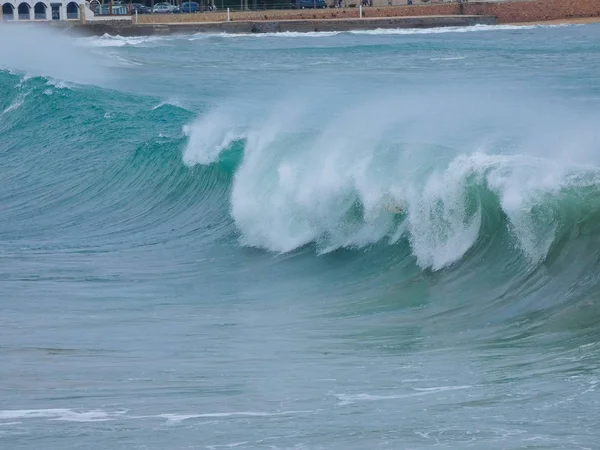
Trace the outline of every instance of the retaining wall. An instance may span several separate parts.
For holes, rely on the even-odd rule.
[[[571,18],[600,16],[600,0],[536,0],[494,3],[490,2],[469,2],[461,5],[457,3],[439,3],[427,5],[372,7],[363,8],[363,17],[396,17],[450,15],[475,15],[496,16],[499,23],[533,22]],[[231,12],[231,21],[297,20],[342,19],[358,18],[358,8],[329,8],[316,10],[280,10],[236,12]],[[226,20],[226,11],[194,14],[148,15],[139,15],[137,19],[139,24],[174,23],[207,22],[220,22]]]

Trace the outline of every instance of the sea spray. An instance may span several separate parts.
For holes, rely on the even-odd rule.
[[[341,248],[365,247],[385,239],[394,244],[402,235],[409,243],[418,264],[423,268],[442,269],[462,258],[482,235],[482,208],[500,208],[517,248],[535,265],[543,260],[553,244],[559,227],[571,225],[572,218],[562,218],[558,204],[574,173],[595,173],[593,166],[577,164],[574,160],[586,158],[593,147],[588,142],[578,148],[569,162],[564,161],[564,140],[562,132],[554,130],[550,133],[559,144],[553,147],[547,134],[551,117],[521,109],[517,134],[507,135],[496,127],[489,127],[488,137],[455,134],[456,127],[477,129],[477,120],[513,121],[511,103],[495,97],[441,91],[426,105],[410,95],[387,100],[351,103],[341,112],[330,107],[332,119],[319,128],[315,126],[315,112],[327,102],[320,97],[315,105],[282,101],[258,118],[254,109],[221,107],[202,116],[184,128],[189,140],[183,155],[185,164],[212,164],[236,141],[244,142],[244,155],[235,175],[231,196],[231,214],[240,230],[242,244],[286,253],[313,242],[322,253]],[[432,107],[446,119],[436,125],[416,119]],[[469,110],[459,117],[449,115],[456,102],[473,101]],[[364,119],[376,111],[380,119],[365,126]],[[494,205],[482,197],[487,190],[496,197]],[[572,120],[568,114],[560,118],[564,123]],[[543,147],[546,157],[538,156]],[[337,102],[329,98],[329,106]]]
[[[92,54],[86,49],[77,44],[77,37],[64,33],[57,29],[51,29],[39,24],[8,24],[0,27],[0,41],[4,43],[0,48],[0,69],[11,70],[30,76],[44,76],[67,82],[90,85],[110,86],[111,80],[111,73],[110,68],[116,66],[116,62],[104,55]],[[46,47],[46,51],[40,51],[41,47]]]

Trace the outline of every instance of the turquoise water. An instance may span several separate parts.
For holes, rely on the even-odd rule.
[[[2,449],[332,449],[419,448],[538,449],[597,448],[600,370],[600,25],[549,27],[485,27],[433,30],[240,36],[204,35],[139,38],[79,38],[28,27],[0,26],[0,40],[20,44],[0,48],[0,443]]]

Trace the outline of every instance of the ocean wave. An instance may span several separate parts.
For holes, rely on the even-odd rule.
[[[179,413],[163,413],[152,415],[142,415],[128,414],[128,411],[122,410],[118,411],[94,410],[79,410],[64,408],[55,408],[51,409],[9,410],[0,410],[0,420],[7,420],[10,422],[0,422],[0,425],[10,426],[22,423],[13,421],[17,419],[29,420],[36,419],[41,419],[71,422],[101,422],[119,420],[146,419],[164,419],[171,423],[177,423],[191,419],[199,419],[212,418],[217,419],[240,418],[252,418],[288,416],[312,412],[310,411],[244,411],[222,412],[202,412],[185,414]]]
[[[115,420],[122,416],[126,412],[122,411],[110,412],[100,410],[82,411],[76,411],[71,409],[61,408],[53,409],[12,410],[0,410],[0,420],[29,419],[45,419],[61,421],[76,422],[95,422]]]
[[[294,115],[283,116],[277,107],[258,123],[237,111],[227,114],[224,108],[212,111],[184,129],[190,137],[182,158],[187,165],[216,163],[237,142],[244,142],[243,158],[236,170],[231,193],[231,214],[241,233],[242,244],[278,252],[290,252],[311,243],[316,244],[320,254],[343,248],[364,248],[384,240],[393,245],[403,238],[408,242],[419,266],[435,270],[443,269],[462,259],[479,240],[503,227],[521,253],[534,265],[544,260],[564,229],[574,226],[585,212],[584,205],[574,206],[574,202],[586,195],[586,206],[595,208],[593,197],[600,189],[600,170],[596,166],[573,163],[535,155],[517,154],[500,154],[477,147],[469,151],[427,143],[417,143],[406,140],[412,133],[397,132],[407,125],[407,112],[399,112],[366,129],[361,126],[361,116],[371,107],[365,106],[341,116],[319,132],[308,131],[311,114],[302,114],[302,107],[288,107]]]
[[[336,395],[339,401],[339,406],[344,406],[358,402],[386,401],[403,399],[452,391],[465,390],[474,388],[474,386],[468,385],[461,385],[459,386],[444,386],[424,388],[413,388],[412,391],[396,394],[384,394],[386,395],[361,393],[359,394],[340,394]]]
[[[133,46],[160,41],[171,40],[176,39],[176,37],[166,36],[149,36],[127,37],[116,35],[105,34],[101,36],[97,36],[78,38],[76,42],[80,45],[84,47],[88,46],[93,47],[116,47]]]
[[[30,93],[31,92],[23,92],[18,94],[11,104],[3,110],[0,114],[0,116],[15,110],[19,108],[24,103],[25,99]]]
[[[552,285],[543,275],[548,266],[564,272],[572,299],[589,290],[593,254],[586,251],[600,234],[596,225],[600,212],[600,172],[597,154],[596,114],[569,116],[532,99],[530,111],[472,89],[465,91],[415,93],[404,92],[377,99],[368,91],[347,98],[318,87],[273,102],[237,97],[206,109],[190,122],[190,110],[158,103],[155,97],[141,98],[118,92],[106,93],[96,89],[68,89],[49,100],[47,78],[34,77],[22,82],[20,75],[1,75],[8,96],[2,108],[12,105],[20,92],[33,91],[0,126],[13,128],[6,144],[15,150],[3,153],[6,234],[28,232],[30,251],[41,251],[63,241],[66,251],[110,251],[157,245],[200,248],[222,244],[258,248],[263,256],[288,254],[274,261],[281,264],[296,257],[313,258],[317,255],[365,255],[370,273],[404,280],[424,273],[465,279],[475,275],[487,280],[499,272],[515,283],[506,289],[505,297],[529,285],[536,292]],[[17,144],[30,125],[28,111],[35,111],[35,125],[56,134],[38,136],[41,143],[69,130],[57,126],[68,120],[76,132],[59,151],[35,155]],[[573,275],[563,268],[570,257],[582,262],[581,272]],[[357,280],[354,289],[369,291],[374,281]],[[91,107],[86,114],[73,114],[82,103]],[[88,141],[106,143],[80,149]],[[482,131],[482,124],[498,124]],[[567,317],[580,317],[577,309]],[[130,105],[126,115],[121,108]]]
[[[499,31],[513,31],[530,30],[542,28],[550,28],[568,26],[572,26],[568,24],[560,24],[556,25],[550,24],[546,25],[542,24],[522,25],[490,25],[476,24],[478,25],[466,26],[443,27],[420,29],[396,29],[392,28],[388,29],[364,30],[354,30],[347,32],[351,34],[372,35],[409,35],[418,34],[418,35],[427,34],[467,33],[476,32]]]
[[[290,31],[259,33],[232,33],[222,32],[216,33],[212,32],[159,36],[142,36],[130,37],[106,34],[102,36],[79,38],[78,42],[83,46],[101,47],[116,47],[150,45],[165,42],[175,42],[179,40],[186,40],[190,41],[217,38],[233,39],[240,38],[254,38],[258,39],[271,38],[326,38],[341,35],[362,35],[367,36],[390,35],[417,35],[498,31],[514,31],[565,26],[572,26],[567,24],[553,25],[486,25],[458,26],[420,29],[416,28],[381,28],[370,30],[330,31],[295,32]]]
[[[170,106],[179,108],[183,108],[182,103],[177,100],[171,99],[167,99],[169,100],[164,100],[159,103],[153,107],[152,106],[152,110],[156,110],[163,107],[168,106]]]
[[[141,226],[153,226],[158,205],[173,211],[183,212],[194,194],[199,205],[206,201],[211,204],[211,220],[222,220],[225,215],[235,224],[242,245],[285,254],[313,244],[320,255],[340,249],[364,249],[379,244],[407,246],[419,267],[439,272],[485,248],[498,232],[509,237],[506,243],[533,266],[541,264],[568,232],[581,233],[599,208],[594,199],[600,188],[600,170],[591,157],[598,133],[577,119],[581,133],[572,133],[570,117],[548,117],[537,112],[519,117],[527,135],[513,142],[514,151],[503,151],[503,137],[487,141],[464,139],[469,133],[468,125],[463,125],[461,139],[456,140],[456,120],[440,121],[433,130],[428,122],[420,120],[433,106],[441,116],[452,117],[456,96],[436,95],[435,102],[424,105],[418,95],[363,104],[359,97],[341,111],[336,111],[338,100],[310,95],[303,100],[284,100],[267,108],[256,102],[223,103],[184,126],[182,136],[163,132],[120,162],[87,178],[69,180],[64,189],[70,199],[81,193],[101,202],[107,186],[139,192],[153,208],[135,218],[149,221]],[[476,116],[490,123],[500,120],[513,107],[495,99],[491,117],[486,98],[478,107],[474,100],[459,120],[477,127]],[[26,107],[40,110],[48,82],[30,79],[31,86],[37,94],[24,97],[18,93],[5,108],[3,115],[23,107],[25,99],[33,103]],[[81,197],[78,215],[117,217],[120,208],[99,208]],[[172,99],[142,110],[163,120],[162,108],[178,103]],[[538,134],[555,120],[564,125],[545,136]],[[168,204],[169,188],[178,190],[179,205]],[[90,92],[78,92],[76,97],[63,99],[65,114],[70,104]],[[163,179],[160,191],[148,191],[147,184]],[[77,158],[75,153],[52,163],[57,167]],[[97,227],[104,221],[89,224],[96,234],[110,229]],[[377,115],[381,118],[365,127],[364,117]],[[568,148],[569,160],[560,152],[548,145]],[[51,201],[41,209],[55,217]],[[105,119],[115,118],[111,108],[101,112]],[[332,118],[325,125],[320,117],[327,113]],[[569,132],[568,139],[554,131],[562,129]],[[116,206],[130,207],[126,198]],[[25,185],[19,195],[27,198]],[[181,160],[178,145],[184,146]]]
[[[199,33],[194,36],[200,39],[211,37],[238,38],[242,37],[265,38],[275,37],[280,38],[324,38],[341,35],[359,35],[368,36],[391,35],[418,35],[479,32],[496,31],[513,31],[528,30],[546,27],[568,26],[570,25],[537,25],[485,25],[459,26],[428,28],[379,28],[371,30],[329,31],[297,32],[292,32],[288,31],[282,32],[254,33]]]
[[[43,76],[49,78],[73,83],[89,85],[100,85],[109,84],[111,78],[109,69],[113,64],[109,58],[99,55],[94,55],[77,45],[75,39],[56,30],[40,27],[35,24],[19,24],[19,26],[0,27],[0,40],[4,42],[19,42],[18,46],[6,45],[0,46],[0,69],[9,70],[24,76],[35,77]],[[48,46],[49,50],[45,52],[38,52],[40,43],[43,42]]]

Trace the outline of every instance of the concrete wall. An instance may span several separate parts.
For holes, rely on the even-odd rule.
[[[469,2],[462,5],[455,3],[439,3],[424,5],[368,7],[363,9],[363,16],[368,17],[398,17],[465,14],[466,15],[490,15],[498,17],[498,23],[506,23],[539,21],[583,17],[593,17],[600,16],[600,0],[533,0],[531,1],[501,2],[497,3],[489,2]],[[346,19],[358,17],[358,8],[331,8],[320,10],[299,10],[231,12],[231,21],[286,20]],[[223,10],[215,13],[165,15],[139,15],[138,20],[140,24],[173,23],[206,22],[218,22],[226,20],[226,14]]]
[[[335,19],[331,20],[324,19],[314,20],[297,20],[245,21],[189,23],[155,24],[136,25],[122,22],[90,22],[86,25],[77,27],[81,33],[100,35],[106,34],[126,36],[208,32],[217,33],[250,33],[281,32],[342,31],[362,29],[401,28],[425,28],[449,26],[468,26],[478,24],[496,24],[496,19],[492,16],[464,16],[431,16],[396,18]]]

